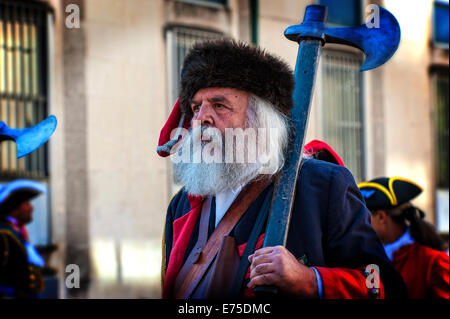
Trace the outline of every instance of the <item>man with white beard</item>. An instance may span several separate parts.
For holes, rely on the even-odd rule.
[[[209,88],[198,91],[215,97],[219,96],[242,95],[243,99],[242,106],[235,107],[243,112],[238,116],[244,116],[245,122],[242,127],[228,127],[222,128],[211,126],[208,120],[203,121],[204,114],[194,113],[193,124],[189,130],[185,132],[185,136],[173,151],[177,150],[172,158],[175,181],[184,186],[186,191],[190,194],[203,196],[220,194],[229,190],[237,190],[258,176],[269,174],[273,175],[282,168],[288,137],[288,118],[283,114],[275,110],[269,103],[255,96],[229,88]],[[202,179],[197,178],[201,175]]]
[[[215,263],[200,277],[201,281],[224,281],[231,285],[231,289],[219,297],[254,297],[253,288],[264,285],[275,286],[282,295],[303,298],[382,298],[403,297],[405,293],[404,283],[392,267],[377,236],[370,225],[369,213],[350,172],[344,167],[312,159],[303,159],[286,246],[263,247],[266,219],[275,178],[283,166],[285,154],[289,147],[289,113],[292,106],[293,75],[286,63],[258,48],[230,40],[215,40],[196,44],[185,59],[182,72],[180,97],[161,133],[158,152],[162,156],[172,155],[175,180],[184,186],[172,199],[167,212],[164,242],[164,298],[193,298],[209,296],[196,293],[201,285],[192,279],[213,250]],[[237,272],[224,273],[216,272],[217,263],[229,261],[210,247],[214,245],[218,233],[229,224],[230,230],[228,234],[236,244],[236,254],[241,258]],[[234,222],[230,222],[231,216],[242,210]],[[216,278],[218,273],[226,279]]]

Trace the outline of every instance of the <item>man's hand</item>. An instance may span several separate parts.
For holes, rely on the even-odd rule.
[[[250,268],[250,281],[247,287],[252,288],[261,285],[273,285],[278,287],[283,294],[305,298],[318,298],[318,293],[317,280],[314,270],[302,264],[283,246],[261,248],[253,254],[249,256]]]

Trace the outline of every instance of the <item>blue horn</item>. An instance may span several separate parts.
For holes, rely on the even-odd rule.
[[[10,128],[4,122],[0,122],[0,142],[7,140],[12,140],[16,142],[17,148],[17,158],[20,158],[30,153],[40,147],[44,143],[48,140],[55,130],[57,124],[57,120],[55,116],[51,115],[46,119],[34,126],[27,128],[18,129]]]
[[[311,5],[306,8],[303,24],[294,25],[287,28],[284,33],[287,38],[293,41],[299,42],[301,38],[317,38],[326,43],[336,43],[348,45],[358,48],[364,52],[365,58],[360,70],[365,71],[375,68],[383,64],[390,59],[397,49],[399,45],[401,32],[399,25],[396,19],[390,12],[383,8],[374,5],[374,23],[367,22],[359,26],[349,27],[329,27],[325,25],[327,10],[326,6],[318,5]]]

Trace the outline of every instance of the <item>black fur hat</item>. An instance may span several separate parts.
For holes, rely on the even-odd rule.
[[[182,111],[187,114],[189,118],[193,116],[190,106],[190,101],[199,89],[217,87],[233,88],[251,93],[270,102],[279,110],[288,115],[292,105],[292,94],[294,86],[293,74],[289,66],[279,58],[274,56],[255,46],[229,39],[221,39],[196,43],[186,57],[183,66],[181,76],[181,91],[179,97]]]

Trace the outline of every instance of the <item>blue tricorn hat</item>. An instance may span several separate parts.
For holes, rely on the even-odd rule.
[[[23,202],[31,199],[41,194],[42,193],[46,193],[46,187],[42,184],[32,180],[18,179],[6,184],[2,188],[0,185],[0,215],[4,215],[9,213],[13,209],[19,206]]]
[[[408,202],[417,196],[422,192],[422,188],[415,183],[405,178],[395,176],[390,178],[384,177],[374,179],[367,182],[361,182],[358,186],[369,210],[386,209],[395,207],[407,202]]]

